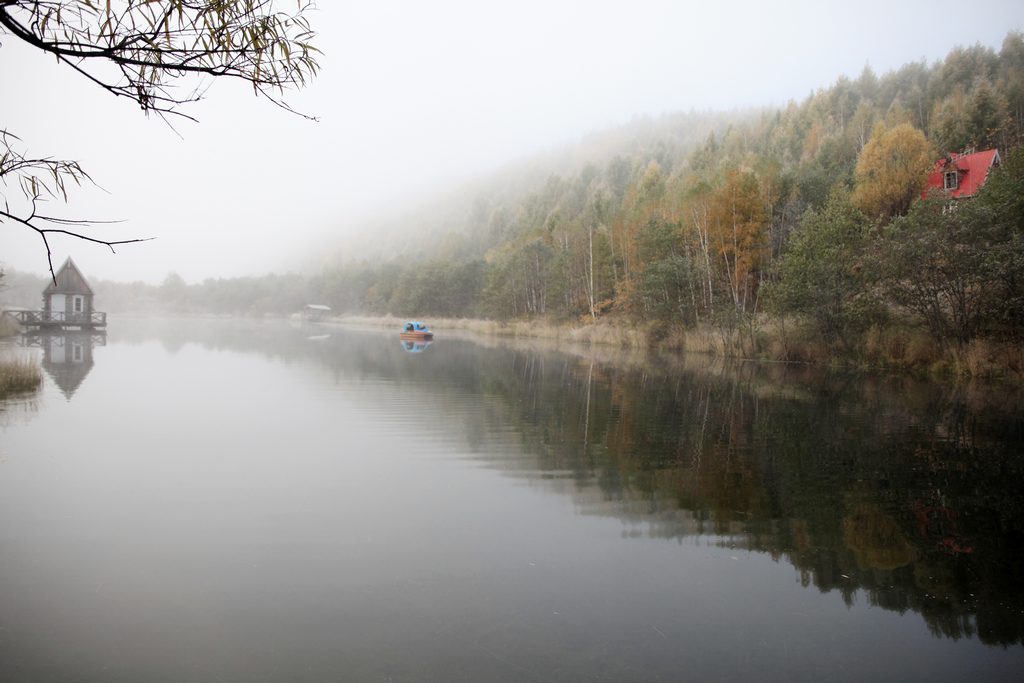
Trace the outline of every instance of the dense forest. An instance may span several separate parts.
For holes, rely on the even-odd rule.
[[[870,363],[929,364],[973,350],[989,360],[999,347],[1003,364],[1018,365],[1024,329],[1024,93],[1024,34],[1010,33],[999,51],[980,46],[956,48],[937,64],[913,63],[879,77],[869,69],[780,109],[722,115],[683,113],[591,138],[544,180],[523,180],[506,172],[498,183],[481,184],[472,199],[406,219],[405,233],[375,233],[405,250],[388,258],[333,258],[315,275],[276,275],[188,284],[172,273],[160,287],[104,284],[98,288],[110,309],[138,307],[140,295],[170,311],[286,315],[311,302],[327,304],[336,312],[428,317],[540,318],[573,324],[599,321],[642,327],[651,343],[794,360],[854,359]],[[1003,160],[976,198],[951,204],[940,195],[922,199],[926,178],[937,160],[952,153],[997,148]]]

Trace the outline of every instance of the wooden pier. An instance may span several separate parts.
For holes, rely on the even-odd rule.
[[[24,327],[30,330],[89,329],[104,328],[106,324],[106,313],[93,311],[80,313],[71,313],[64,311],[47,311],[10,310],[4,311],[4,315],[10,316]]]

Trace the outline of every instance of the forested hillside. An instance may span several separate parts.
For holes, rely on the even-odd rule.
[[[761,112],[689,145],[685,136],[647,140],[627,154],[548,178],[544,185],[524,196],[479,196],[471,216],[412,259],[329,267],[311,283],[315,297],[340,310],[455,316],[592,318],[617,314],[669,329],[705,325],[730,330],[791,316],[810,325],[830,346],[853,347],[867,330],[902,323],[927,325],[940,342],[966,343],[978,335],[1019,338],[1020,282],[1021,206],[1011,201],[1022,187],[1018,147],[1024,138],[1024,36],[1010,33],[999,51],[981,47],[956,48],[939,64],[912,63],[880,77],[867,68],[855,79],[846,78],[782,110]],[[982,194],[952,213],[918,200],[934,161],[950,153],[998,148],[1005,163]]]
[[[1019,346],[1024,334],[1024,179],[1024,35],[1011,32],[998,51],[981,46],[956,48],[937,64],[913,63],[879,77],[868,68],[781,109],[720,115],[689,113],[638,123],[585,140],[579,147],[498,173],[450,203],[406,217],[406,232],[392,235],[388,245],[398,256],[352,259],[346,250],[315,275],[213,280],[190,286],[175,277],[145,293],[170,310],[233,313],[289,313],[309,302],[326,303],[339,312],[428,317],[543,318],[571,322],[609,320],[643,326],[652,342],[685,345],[695,329],[717,337],[718,351],[815,360],[814,347],[826,355],[910,363],[935,357],[912,347],[915,333],[942,350],[962,349],[979,339]],[[926,178],[937,160],[952,153],[998,148],[1003,162],[977,198],[959,201],[953,211],[942,197],[921,200]],[[557,169],[538,180],[536,168]],[[112,298],[121,297],[116,286],[107,285]]]
[[[843,78],[805,100],[706,137],[696,149],[685,138],[649,140],[628,156],[617,156],[601,165],[589,164],[569,175],[551,175],[540,188],[524,196],[478,196],[472,212],[439,237],[417,263],[349,264],[329,269],[319,277],[322,298],[337,308],[431,314],[550,315],[562,316],[597,315],[613,310],[698,321],[727,306],[752,314],[761,306],[761,289],[808,209],[821,209],[832,194],[847,195],[873,224],[905,212],[910,198],[918,194],[933,160],[948,152],[996,147],[1005,155],[1019,144],[1024,128],[1024,38],[1012,33],[999,52],[980,47],[954,49],[941,64],[914,63],[878,78],[868,68],[855,80]],[[884,162],[906,144],[928,165],[907,178],[897,178]],[[897,206],[887,206],[884,190],[897,193]],[[665,285],[684,284],[683,295]]]

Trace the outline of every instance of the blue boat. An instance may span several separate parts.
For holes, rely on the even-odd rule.
[[[432,340],[434,335],[425,323],[418,321],[409,321],[404,324],[400,334],[401,340],[416,341],[421,341]]]

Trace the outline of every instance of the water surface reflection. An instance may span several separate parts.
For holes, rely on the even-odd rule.
[[[1020,590],[1023,504],[1016,487],[1024,473],[1022,397],[1016,390],[869,378],[766,365],[710,366],[702,359],[643,358],[591,351],[569,353],[440,337],[427,353],[408,353],[390,333],[210,321],[111,325],[111,345],[92,374],[95,391],[64,406],[45,406],[33,430],[9,429],[15,468],[0,482],[0,608],[53,630],[54,608],[76,634],[106,602],[83,595],[61,557],[67,551],[115,602],[139,600],[161,627],[140,629],[139,654],[110,679],[153,673],[154,661],[168,666],[166,680],[273,680],[272,666],[299,680],[673,680],[681,669],[699,679],[953,680],[967,676],[1011,680],[1024,663],[1024,599]],[[79,419],[86,440],[97,433],[117,434],[102,450],[63,460],[53,455],[66,443],[45,429],[49,420]],[[0,635],[0,654],[61,680],[24,651],[46,640]],[[46,507],[64,505],[105,529],[102,538]],[[39,609],[45,590],[87,605],[63,612],[51,604]],[[129,638],[127,623],[146,618],[130,608],[108,627]],[[45,542],[10,521],[20,514],[49,536]],[[169,628],[205,633],[211,647]],[[189,653],[194,671],[174,659]]]
[[[1023,578],[1024,501],[1015,483],[1024,480],[1024,394],[1009,386],[940,384],[903,377],[869,377],[778,365],[709,363],[705,358],[636,358],[605,352],[604,363],[581,350],[579,355],[538,352],[535,345],[482,347],[467,341],[450,341],[431,363],[408,364],[394,354],[379,354],[345,334],[294,348],[292,334],[278,330],[230,334],[201,328],[205,334],[189,337],[213,348],[224,346],[281,357],[305,356],[330,369],[335,376],[373,376],[409,383],[452,422],[462,424],[466,441],[488,465],[531,480],[571,479],[573,487],[560,487],[584,514],[613,515],[631,524],[631,532],[656,537],[710,536],[716,543],[764,552],[794,564],[806,585],[840,593],[848,603],[863,588],[871,604],[888,609],[921,612],[936,636],[976,636],[990,644],[1020,644],[1024,635],[1024,592],[1016,588]],[[459,399],[467,391],[484,402],[470,409]],[[495,434],[515,437],[512,448]]]

